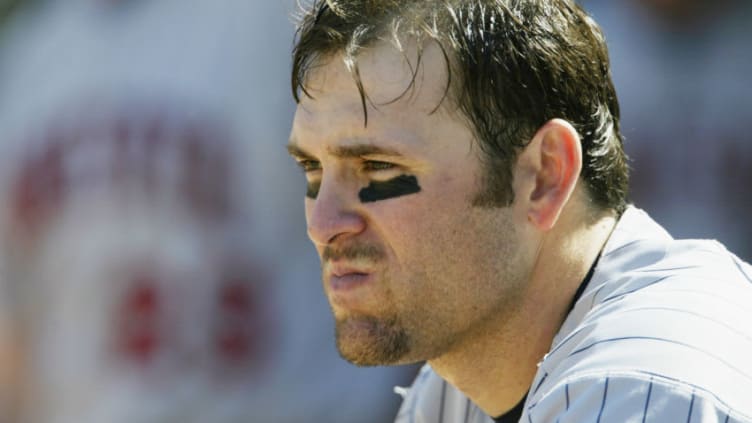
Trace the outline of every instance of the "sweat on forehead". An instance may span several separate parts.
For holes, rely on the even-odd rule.
[[[391,42],[381,41],[364,49],[352,60],[342,52],[319,58],[316,66],[311,69],[304,82],[305,91],[309,96],[302,95],[301,102],[311,99],[316,100],[317,94],[323,91],[345,91],[365,107],[376,108],[391,105],[408,107],[413,110],[421,110],[427,113],[433,113],[447,103],[446,99],[450,81],[447,61],[437,42],[427,42],[420,47],[415,40],[407,40],[401,44],[403,52]],[[335,86],[330,82],[334,80],[347,81],[345,85]],[[340,77],[347,74],[347,78]]]

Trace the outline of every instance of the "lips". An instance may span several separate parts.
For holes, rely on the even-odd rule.
[[[366,269],[342,264],[331,264],[329,267],[329,282],[330,288],[334,291],[348,291],[360,287],[370,280],[372,273]]]
[[[329,301],[336,311],[367,312],[373,309],[380,296],[375,282],[376,274],[373,269],[360,264],[356,265],[352,262],[330,261],[325,268],[325,283]]]
[[[344,265],[338,265],[334,264],[330,266],[330,272],[332,276],[339,277],[345,276],[349,274],[364,274],[369,272],[357,268]]]

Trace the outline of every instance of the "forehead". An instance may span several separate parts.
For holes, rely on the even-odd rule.
[[[357,56],[357,72],[366,96],[365,103],[359,92],[352,66],[349,70],[345,57],[340,54],[323,58],[309,74],[305,86],[311,97],[303,95],[297,109],[292,131],[291,142],[303,148],[323,142],[351,138],[399,142],[407,147],[439,131],[453,131],[465,129],[463,125],[456,127],[459,122],[447,109],[451,102],[446,98],[448,77],[447,66],[440,48],[432,43],[426,44],[419,56],[418,49],[415,43],[406,43],[404,51],[400,51],[389,43],[382,42],[366,48]],[[367,113],[367,122],[364,112],[364,106]]]
[[[440,48],[435,42],[424,42],[420,50],[415,41],[407,40],[400,51],[393,43],[381,41],[366,47],[351,61],[340,54],[325,57],[321,59],[319,66],[312,69],[306,81],[306,87],[316,98],[315,92],[329,91],[344,95],[357,94],[356,78],[352,75],[356,72],[369,97],[376,105],[388,103],[401,104],[400,99],[410,99],[409,105],[414,109],[426,106],[428,112],[433,111],[440,104],[446,90],[447,76],[445,60]]]

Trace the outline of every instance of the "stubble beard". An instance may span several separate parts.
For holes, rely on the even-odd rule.
[[[410,353],[408,333],[395,318],[381,319],[371,316],[348,316],[337,319],[335,329],[336,344],[342,358],[358,366],[372,366],[401,364],[402,359]]]
[[[378,317],[357,313],[348,313],[344,315],[337,316],[333,308],[335,316],[335,336],[337,348],[342,358],[358,366],[372,366],[398,364],[410,351],[408,334],[397,316]],[[324,250],[321,258],[323,263],[329,260],[344,258],[352,260],[367,260],[373,263],[382,262],[386,256],[384,249],[375,244],[354,244],[338,249],[329,246]],[[383,284],[383,288],[387,289],[388,284]]]

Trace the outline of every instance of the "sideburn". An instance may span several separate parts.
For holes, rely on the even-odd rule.
[[[498,208],[510,206],[514,200],[514,191],[511,184],[512,178],[511,169],[511,164],[505,162],[500,160],[484,160],[483,169],[483,177],[478,191],[473,197],[471,201],[472,206],[482,208]]]

